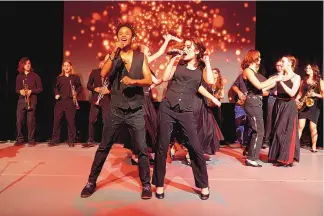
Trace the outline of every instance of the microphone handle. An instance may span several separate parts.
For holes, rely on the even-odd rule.
[[[114,59],[117,59],[118,55],[119,56],[121,49],[122,48],[118,47],[116,53],[114,57]]]

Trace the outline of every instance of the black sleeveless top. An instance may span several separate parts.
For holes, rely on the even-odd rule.
[[[292,97],[285,92],[287,91],[285,91],[280,83],[280,81],[277,85],[277,98],[279,99],[281,98],[286,99],[295,98],[293,97]],[[290,78],[289,80],[283,81],[289,88],[292,88],[293,84],[293,83]]]
[[[245,79],[243,78],[245,85],[247,89],[247,93],[250,94],[255,95],[262,96],[262,90],[257,89],[248,79]],[[255,73],[256,78],[261,82],[265,81],[266,79],[263,75],[259,73]]]
[[[195,95],[196,94],[201,83],[202,73],[202,72],[198,67],[194,70],[187,69],[185,65],[178,65],[175,72],[173,77],[169,84],[166,94],[166,99],[169,103],[171,107],[175,107],[176,105],[180,105],[180,110],[183,110],[188,108],[192,106]]]
[[[129,109],[127,108],[136,109],[144,104],[144,96],[143,87],[137,86],[128,86],[120,82],[120,81],[124,76],[128,76],[132,79],[144,79],[143,72],[144,53],[137,51],[133,51],[132,63],[131,64],[130,71],[128,72],[122,59],[120,55],[115,61],[114,60],[112,71],[109,79],[112,87],[111,90],[111,105],[117,107],[124,109]]]

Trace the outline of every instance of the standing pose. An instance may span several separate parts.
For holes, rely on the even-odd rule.
[[[100,74],[101,73],[101,69],[104,63],[104,58],[103,56],[99,58],[99,67],[96,69],[92,70],[87,85],[88,91],[89,89],[92,93],[90,100],[91,105],[89,117],[88,134],[88,141],[86,145],[83,146],[86,147],[91,147],[95,146],[94,135],[94,131],[95,125],[99,113],[101,110],[103,124],[108,115],[108,109],[110,101],[110,96],[109,94],[110,92],[108,88],[109,82],[108,78],[102,78]]]
[[[79,109],[77,98],[77,94],[81,92],[82,88],[80,79],[74,72],[71,61],[64,61],[62,65],[62,70],[61,74],[57,77],[57,81],[54,90],[56,102],[54,110],[54,120],[52,138],[48,145],[51,147],[57,145],[60,141],[61,125],[61,121],[64,113],[66,118],[68,126],[68,143],[69,147],[75,147],[76,135],[75,119],[76,109]]]
[[[277,162],[279,166],[292,166],[294,161],[299,161],[300,151],[300,145],[297,128],[298,126],[298,115],[297,106],[295,100],[295,96],[298,91],[300,84],[301,79],[299,75],[295,74],[294,71],[296,65],[296,61],[295,57],[291,56],[284,56],[282,59],[283,68],[284,72],[283,80],[277,84],[277,98],[274,107],[274,111],[275,117],[274,122],[272,142],[269,149],[269,153],[268,157],[270,162]]]
[[[215,83],[208,88],[209,92],[210,92],[219,100],[223,99],[224,97],[224,84],[220,70],[217,68],[213,68],[212,70],[214,77]],[[221,107],[215,106],[214,105],[211,109],[220,128],[222,129],[222,123],[223,121],[221,111]]]
[[[265,136],[264,136],[262,148],[266,148],[269,147],[270,141],[270,137],[273,126],[273,108],[276,98],[276,96],[277,92],[275,87],[269,90],[269,96],[267,102],[267,114],[265,130]],[[276,66],[277,72],[275,75],[283,75],[283,71],[282,64],[281,60],[280,60],[276,62]]]
[[[31,62],[29,58],[24,57],[19,61],[18,70],[19,74],[16,80],[16,93],[20,95],[17,104],[17,120],[16,124],[17,128],[17,140],[15,145],[22,145],[24,142],[24,138],[22,130],[25,120],[25,115],[27,114],[28,141],[28,146],[32,147],[35,146],[35,136],[36,120],[35,116],[37,101],[37,94],[42,93],[43,89],[40,77],[34,72],[31,66]]]
[[[306,123],[307,118],[310,122],[309,124],[311,135],[311,139],[312,145],[311,152],[317,152],[316,147],[317,140],[318,136],[317,127],[317,123],[320,113],[319,103],[319,99],[322,99],[324,96],[324,82],[321,78],[319,69],[317,65],[312,65],[308,64],[305,69],[307,76],[302,80],[299,93],[296,99],[297,103],[300,112],[298,118],[299,118],[298,125],[299,138],[301,138],[302,133]]]
[[[239,142],[240,143],[242,147],[247,147],[250,141],[249,136],[250,132],[251,132],[245,110],[244,109],[244,105],[246,98],[247,93],[247,89],[243,79],[243,75],[241,73],[237,78],[232,86],[231,90],[232,90],[237,94],[234,96],[235,106],[235,110],[234,108],[235,116],[236,134],[237,138],[237,142]],[[244,157],[247,153],[247,148],[243,151],[243,153]]]
[[[204,200],[209,199],[209,190],[207,169],[202,147],[197,134],[197,122],[194,113],[194,108],[193,100],[200,86],[202,77],[203,77],[207,84],[213,84],[214,81],[208,56],[204,59],[205,63],[201,60],[206,49],[198,39],[185,40],[184,49],[184,56],[181,62],[176,62],[181,55],[174,56],[170,61],[163,76],[163,81],[170,81],[166,94],[166,96],[159,106],[158,120],[158,134],[153,178],[152,182],[157,188],[156,197],[160,199],[164,199],[164,181],[166,170],[166,164],[167,152],[174,123],[178,123],[188,138],[190,144],[188,147],[191,160],[192,168],[195,179],[196,186],[201,189],[200,198]]]
[[[127,126],[134,142],[135,149],[139,159],[139,174],[142,185],[142,199],[150,199],[152,195],[150,181],[150,173],[149,166],[148,151],[145,139],[145,130],[144,115],[142,107],[144,103],[144,97],[143,86],[150,86],[152,82],[150,70],[145,56],[142,52],[132,50],[132,41],[135,36],[134,28],[129,23],[123,23],[118,26],[117,31],[117,36],[118,40],[112,54],[107,55],[105,63],[101,71],[101,76],[105,77],[109,76],[110,82],[112,86],[111,93],[110,109],[104,127],[102,135],[102,140],[96,152],[89,177],[88,182],[81,192],[81,197],[89,197],[94,193],[96,186],[96,182],[108,155],[114,142],[115,137],[122,126]]]
[[[151,71],[152,82],[153,82],[152,86],[143,88],[144,92],[144,106],[143,106],[145,126],[146,130],[146,139],[147,145],[153,149],[155,148],[156,139],[157,133],[157,115],[156,110],[152,101],[152,94],[151,89],[162,82],[162,80],[156,78],[153,72]],[[152,55],[149,48],[143,44],[139,46],[140,50],[147,58],[148,64],[149,64],[158,58],[163,55],[170,41],[174,40],[178,42],[182,42],[182,40],[169,34],[162,36],[165,40],[164,42],[158,51]],[[133,164],[137,164],[138,160],[137,156],[133,154],[131,160]],[[128,148],[133,148],[129,142],[124,145]],[[154,162],[153,161],[150,154],[150,161]]]
[[[248,154],[247,158],[245,162],[247,166],[260,167],[262,166],[259,160],[259,155],[261,148],[263,138],[264,134],[264,126],[262,104],[262,99],[263,91],[266,91],[274,87],[277,81],[279,81],[283,78],[280,76],[274,76],[262,82],[259,82],[264,78],[258,71],[260,65],[261,59],[259,51],[255,50],[249,50],[242,61],[241,65],[243,72],[243,77],[245,84],[247,88],[247,94],[244,106],[249,122],[251,129],[252,129],[250,142],[248,146]]]

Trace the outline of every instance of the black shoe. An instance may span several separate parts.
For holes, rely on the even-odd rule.
[[[247,149],[246,151],[245,149],[242,154],[244,155],[242,156],[246,156],[248,153]]]
[[[15,142],[14,146],[20,146],[24,144],[22,141],[19,141]]]
[[[132,165],[136,165],[137,167],[138,163],[137,161],[135,161],[132,157],[131,159],[131,163]]]
[[[58,142],[50,141],[48,144],[49,147],[53,147],[59,145],[59,143]]]
[[[209,199],[210,193],[208,194],[204,194],[200,193],[200,198],[201,200],[205,200]]]
[[[164,199],[164,192],[161,194],[155,193],[156,198],[160,199]]]
[[[28,145],[28,147],[33,147],[37,144],[34,142],[29,142]]]
[[[263,143],[261,147],[263,149],[264,149],[268,148],[268,144],[264,143]]]
[[[75,147],[75,143],[73,142],[69,142],[68,145],[70,147]]]
[[[84,198],[86,198],[90,196],[95,192],[96,184],[95,184],[88,182],[86,186],[83,189],[81,193],[81,197]]]
[[[316,153],[318,151],[316,150],[311,149],[310,151],[313,153]]]
[[[82,145],[84,149],[85,148],[95,147],[97,145],[93,142],[89,142],[87,143]]]
[[[152,194],[151,187],[150,185],[145,185],[144,187],[143,185],[141,197],[143,199],[150,199],[152,198]]]

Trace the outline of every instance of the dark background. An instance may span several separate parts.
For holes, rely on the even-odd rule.
[[[17,96],[15,92],[15,83],[17,72],[17,64],[22,57],[27,56],[31,58],[32,66],[42,79],[44,90],[39,96],[37,108],[37,142],[46,141],[51,137],[52,129],[54,101],[53,90],[57,76],[61,70],[61,65],[63,58],[63,34],[64,2],[0,2],[0,24],[1,28],[0,41],[1,45],[0,56],[0,140],[14,140],[16,136],[16,110]],[[323,59],[323,2],[257,2],[256,12],[257,16],[256,29],[256,49],[260,50],[262,57],[263,73],[268,76],[275,71],[274,65],[278,58],[287,54],[293,55],[299,59],[299,66],[296,72],[304,76],[303,67],[308,63],[317,63],[322,71]],[[234,110],[234,104],[224,104],[222,110],[224,121],[222,129],[226,140],[230,142],[235,141]],[[77,113],[77,124],[80,141],[86,141],[89,105],[86,101],[80,103],[81,108]],[[318,145],[323,147],[323,117],[321,113],[318,125],[319,136]],[[308,128],[306,128],[302,141],[309,142],[309,135]]]

